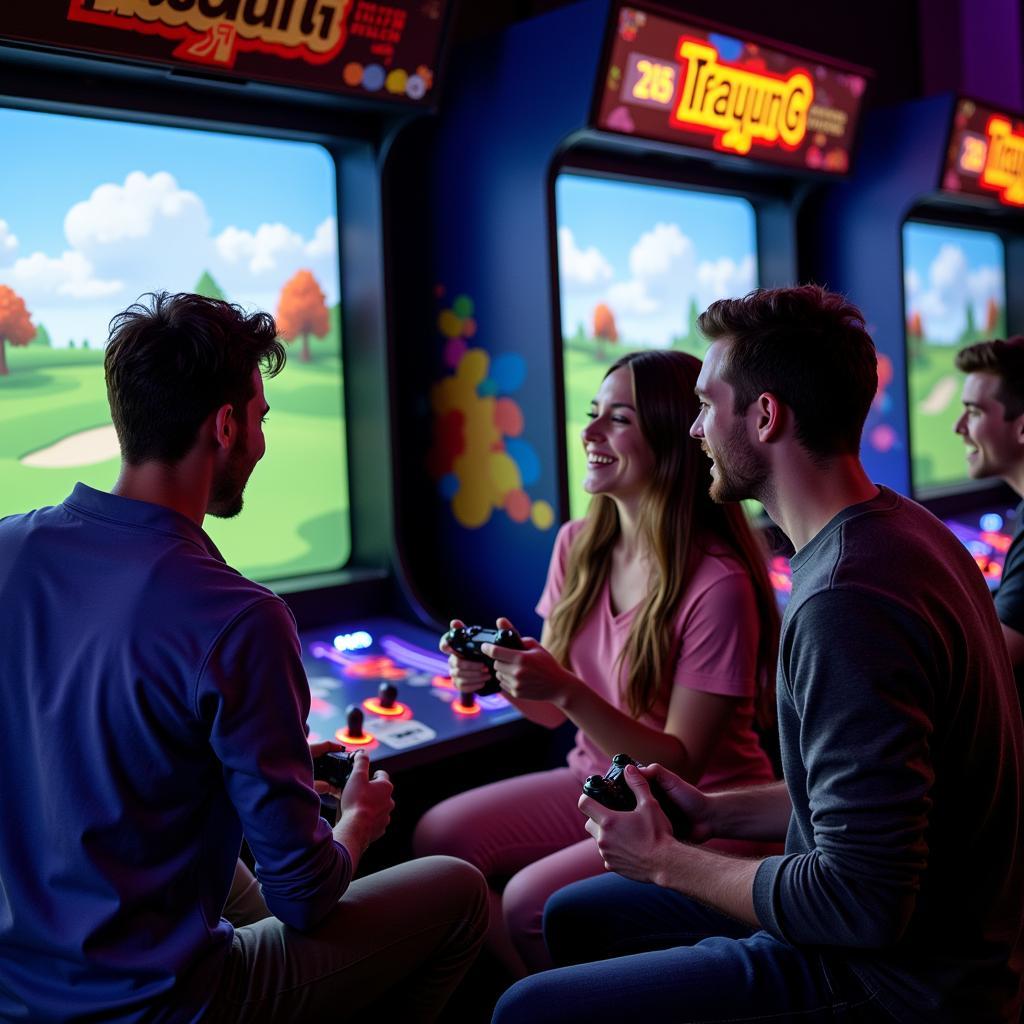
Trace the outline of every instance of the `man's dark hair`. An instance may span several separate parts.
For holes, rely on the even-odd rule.
[[[267,377],[277,375],[287,359],[273,317],[264,312],[247,313],[240,306],[195,294],[158,292],[147,295],[112,319],[104,362],[108,399],[124,462],[134,466],[150,460],[171,464],[180,460],[194,444],[200,426],[210,413],[225,404],[232,404],[240,416],[254,394],[252,375],[257,366]]]
[[[1004,406],[1004,420],[1014,420],[1024,412],[1024,336],[1014,335],[1005,340],[997,339],[979,342],[966,347],[958,352],[955,359],[956,368],[965,373],[987,372],[999,376],[1000,384],[995,397]]]
[[[735,413],[742,414],[761,393],[771,392],[794,412],[796,436],[810,453],[822,457],[858,453],[863,425],[877,390],[877,356],[861,311],[844,297],[814,284],[796,287],[754,290],[742,298],[717,300],[697,320],[699,330],[711,341],[722,339],[730,342],[723,366],[723,378],[735,391]]]

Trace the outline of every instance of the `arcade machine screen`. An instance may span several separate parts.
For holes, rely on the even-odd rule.
[[[745,198],[564,173],[556,179],[557,236],[570,513],[573,518],[584,516],[589,498],[581,486],[586,471],[585,454],[579,440],[592,401],[610,364],[628,352],[653,348],[682,350],[702,359],[707,345],[696,329],[697,316],[716,298],[742,295],[758,285],[754,207]]]
[[[266,453],[247,486],[245,511],[230,521],[207,517],[204,526],[228,562],[247,575],[282,590],[323,587],[350,558],[351,544],[343,378],[336,172],[333,157],[318,144],[0,108],[0,136],[6,141],[0,209],[0,516],[60,502],[78,481],[107,490],[119,475],[119,452],[106,398],[103,359],[109,319],[148,291],[193,291],[274,313],[289,354],[286,368],[266,384],[269,413]],[[434,633],[393,618],[372,618],[300,635],[311,691],[310,738],[340,737],[348,746],[369,749],[373,761],[394,770],[455,749],[452,740],[474,746],[489,727],[519,720],[519,714],[499,693],[465,704],[453,689]]]
[[[963,375],[955,368],[955,354],[963,347],[982,340],[1006,336],[1006,308],[1005,257],[1002,239],[993,232],[909,220],[903,227],[905,321],[908,409],[911,446],[911,477],[914,496],[923,501],[978,489],[968,475],[964,445],[952,429],[962,410],[960,394]],[[990,509],[945,520],[972,553],[992,586],[997,586],[1010,538],[1007,509]]]
[[[289,354],[285,370],[265,385],[270,411],[266,455],[248,482],[245,513],[231,520],[207,518],[204,526],[230,565],[263,582],[336,570],[350,558],[350,531],[342,377],[335,165],[325,148],[315,144],[0,108],[0,136],[6,141],[0,204],[0,516],[62,501],[77,481],[105,490],[117,479],[120,459],[105,392],[103,360],[110,318],[149,291],[193,291],[275,314]]]

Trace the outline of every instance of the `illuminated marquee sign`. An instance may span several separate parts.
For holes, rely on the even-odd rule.
[[[435,70],[440,50],[447,0],[264,0],[35,0],[6,8],[0,24],[0,37],[34,42],[63,49],[78,50],[173,65],[196,65],[231,76],[355,95],[361,98],[423,105],[432,102]]]
[[[866,80],[862,74],[840,71],[825,65],[691,25],[634,7],[622,6],[618,13],[618,21],[598,99],[597,124],[602,129],[661,141],[698,147],[816,171],[844,174],[849,168],[850,154]]]
[[[956,104],[952,134],[942,182],[943,190],[996,199],[1007,206],[1024,207],[1024,119],[1000,112],[971,100],[961,99]]]

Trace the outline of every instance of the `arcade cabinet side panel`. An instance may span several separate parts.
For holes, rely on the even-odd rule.
[[[547,182],[552,160],[568,135],[586,126],[609,10],[606,0],[591,0],[532,20],[453,54],[447,95],[434,145],[432,176],[434,303],[429,337],[420,341],[422,373],[399,404],[410,410],[403,431],[411,458],[426,471],[427,485],[416,530],[434,543],[437,573],[430,602],[448,615],[486,624],[503,613],[524,632],[533,633],[539,624],[533,609],[541,591],[558,524],[558,447],[562,442],[554,371],[550,218]]]
[[[815,227],[821,259],[822,280],[835,290],[843,292],[862,309],[879,354],[880,391],[866,425],[861,454],[870,477],[906,495],[910,493],[903,281],[902,225],[912,206],[937,189],[948,135],[952,97],[942,96],[888,110],[872,112],[866,119],[854,177],[830,189]]]

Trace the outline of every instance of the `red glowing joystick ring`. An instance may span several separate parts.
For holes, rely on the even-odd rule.
[[[376,744],[375,738],[363,731],[364,713],[358,705],[351,705],[347,708],[346,717],[346,728],[335,733],[337,740],[349,746],[367,748]]]

